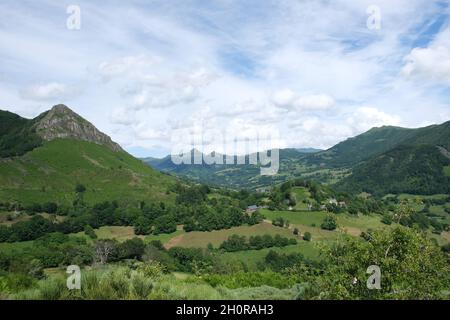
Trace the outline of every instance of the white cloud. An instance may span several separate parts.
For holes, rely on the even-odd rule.
[[[385,125],[399,125],[401,122],[399,116],[390,115],[375,108],[371,107],[361,107],[357,109],[353,113],[347,120],[347,124],[353,128],[355,134],[358,134],[368,130],[374,127],[377,127]]]
[[[403,75],[410,78],[417,77],[424,81],[428,80],[450,84],[450,47],[439,46],[438,47],[422,48],[414,48],[409,55],[405,57],[406,63],[402,70]]]
[[[273,98],[274,103],[279,107],[284,108],[290,110],[294,109],[298,111],[315,111],[326,110],[330,109],[335,106],[335,100],[331,96],[324,94],[316,94],[298,95],[290,89],[284,89],[278,91],[274,93]]]
[[[430,33],[429,26],[442,17],[441,1],[419,0],[380,0],[376,3],[382,10],[382,29],[375,32],[366,28],[366,9],[372,0],[302,1],[252,1],[215,1],[206,6],[180,1],[174,6],[158,0],[149,6],[141,1],[118,2],[108,8],[91,1],[79,0],[83,17],[82,30],[71,32],[65,29],[66,5],[43,0],[38,7],[30,3],[5,0],[0,3],[3,19],[0,24],[0,75],[0,92],[6,106],[25,115],[34,115],[50,107],[53,102],[67,103],[115,139],[127,146],[170,146],[167,137],[177,127],[231,128],[237,132],[250,132],[260,128],[279,131],[288,146],[328,147],[341,140],[376,125],[401,123],[410,126],[439,121],[448,114],[450,103],[448,92],[448,53],[450,38],[445,29],[429,37],[435,39],[424,48],[410,49],[414,43],[423,43],[422,35]],[[70,94],[74,88],[67,84],[76,84],[84,90],[82,95]],[[360,110],[359,106],[372,106],[376,108]],[[28,83],[42,84],[27,88]]]
[[[117,108],[112,111],[112,112],[110,116],[110,121],[115,124],[124,125],[130,125],[136,122],[136,115],[134,111],[129,108]]]
[[[440,83],[450,85],[450,28],[447,28],[437,35],[437,36],[426,48],[414,48],[404,59],[405,64],[400,73],[407,78],[417,79],[424,81]]]
[[[56,82],[52,82],[52,83],[33,85],[21,90],[20,95],[23,99],[29,100],[40,101],[58,101],[62,102],[72,98],[79,94],[79,90],[75,87],[66,85],[66,84]]]

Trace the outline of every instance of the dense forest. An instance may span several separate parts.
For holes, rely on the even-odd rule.
[[[34,123],[32,120],[25,119],[13,113],[0,110],[0,158],[5,158],[15,156],[20,156],[42,144],[42,140],[36,133],[33,127]]]

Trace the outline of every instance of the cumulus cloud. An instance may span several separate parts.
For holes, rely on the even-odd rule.
[[[121,88],[120,91],[123,98],[129,102],[130,107],[137,110],[142,109],[154,109],[170,107],[181,104],[188,104],[196,100],[199,96],[199,91],[216,79],[216,75],[203,67],[193,68],[182,68],[162,66],[164,59],[157,56],[145,55],[123,57],[109,62],[102,62],[98,67],[98,73],[105,82],[111,82],[116,81]]]
[[[450,85],[450,28],[447,28],[440,33],[433,42],[430,43],[428,47],[422,48],[414,48],[404,59],[405,63],[401,71],[402,75],[408,78],[417,78],[423,81],[430,81]]]
[[[372,107],[360,107],[354,111],[352,115],[347,119],[347,124],[352,127],[355,133],[361,133],[375,127],[386,125],[400,125],[400,118],[394,115],[390,115],[384,112]]]
[[[301,115],[297,118],[290,121],[289,126],[292,130],[288,133],[289,139],[295,146],[327,148],[350,137],[360,134],[372,128],[387,125],[398,125],[401,123],[399,117],[388,114],[372,107],[359,107],[348,115],[337,118],[326,118],[315,116],[303,116]]]
[[[20,95],[23,99],[37,101],[41,101],[46,102],[57,101],[62,102],[66,100],[74,97],[79,94],[79,89],[73,86],[70,86],[62,83],[54,82],[44,84],[39,84],[30,86],[20,91]]]
[[[402,74],[407,77],[412,78],[417,77],[423,80],[430,80],[443,83],[450,84],[450,47],[439,46],[438,47],[422,48],[414,48],[405,58],[406,63],[402,69]]]

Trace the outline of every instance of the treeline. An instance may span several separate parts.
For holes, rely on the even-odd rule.
[[[193,186],[177,184],[172,189],[178,193],[175,204],[141,202],[137,205],[120,206],[117,201],[99,203],[91,207],[85,204],[83,200],[83,194],[87,188],[78,184],[75,191],[77,195],[72,207],[59,206],[55,203],[33,204],[24,207],[18,204],[4,203],[3,207],[13,210],[17,210],[21,208],[26,208],[26,212],[33,217],[27,221],[16,222],[10,226],[0,226],[0,242],[10,242],[34,240],[45,234],[53,232],[60,232],[66,234],[84,231],[87,226],[95,229],[105,226],[133,226],[136,235],[144,235],[176,232],[177,225],[184,225],[185,232],[196,231],[208,231],[226,229],[246,224],[251,225],[260,223],[264,218],[258,211],[248,215],[240,206],[246,194],[241,192],[232,194],[238,198],[224,196],[208,197],[211,191],[207,186]],[[60,223],[52,215],[51,220],[35,214],[43,212],[62,216]]]
[[[326,210],[326,211],[338,214],[344,212],[348,212],[354,215],[361,213],[362,214],[376,213],[383,214],[388,208],[385,201],[373,197],[369,198],[364,198],[345,192],[337,192],[331,188],[311,180],[297,179],[283,183],[278,187],[273,188],[269,196],[269,210],[286,210],[290,207],[294,207],[297,203],[292,190],[295,187],[302,187],[307,189],[311,195],[311,201],[307,200],[304,202],[310,205],[312,211]],[[334,200],[332,203],[329,202],[330,198]]]
[[[227,252],[231,252],[249,250],[258,250],[266,248],[277,247],[284,247],[289,245],[293,245],[297,244],[297,240],[293,238],[289,238],[283,237],[277,234],[274,237],[268,234],[260,236],[259,235],[247,237],[234,234],[222,243],[219,248]]]

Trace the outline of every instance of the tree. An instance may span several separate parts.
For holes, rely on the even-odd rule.
[[[174,217],[171,215],[165,215],[155,219],[154,224],[154,234],[167,233],[172,233],[176,231],[177,226]]]
[[[300,232],[298,228],[294,228],[293,233],[294,235],[298,236]]]
[[[95,260],[99,262],[100,264],[104,264],[108,262],[111,257],[115,254],[117,247],[116,243],[114,241],[110,240],[100,240],[95,243]]]
[[[247,244],[247,240],[245,236],[240,236],[236,234],[233,234],[225,241],[220,245],[220,249],[222,249],[228,252],[232,252],[237,251],[246,250],[248,246]]]
[[[141,258],[144,253],[145,249],[145,245],[142,239],[136,237],[134,238],[126,241],[122,243],[118,246],[119,256],[120,259],[141,259]]]
[[[272,222],[272,224],[275,226],[281,227],[284,227],[285,223],[285,221],[282,217],[279,217],[275,218]]]
[[[149,220],[145,217],[143,216],[141,216],[135,221],[134,226],[134,231],[136,235],[147,235],[151,233],[151,224]]]
[[[305,232],[303,236],[303,239],[306,241],[311,241],[311,239],[312,237],[310,232]]]
[[[390,229],[372,231],[370,241],[361,241],[352,237],[347,237],[330,246],[322,249],[323,256],[328,257],[327,266],[324,273],[312,279],[322,299],[441,299],[446,297],[445,291],[450,283],[450,267],[448,263],[448,259],[438,246],[428,239],[424,233],[410,228],[400,226]],[[381,290],[369,290],[366,284],[368,277],[367,270],[370,265],[377,265],[381,271]],[[357,283],[351,280],[357,278]]]
[[[42,205],[42,211],[47,213],[52,214],[56,213],[58,209],[58,205],[56,203],[52,202],[47,202]]]
[[[86,225],[84,229],[84,233],[92,239],[97,239],[97,236],[94,230],[90,225]]]
[[[335,216],[331,215],[327,215],[321,225],[321,228],[325,230],[335,230],[337,227],[337,221]]]

